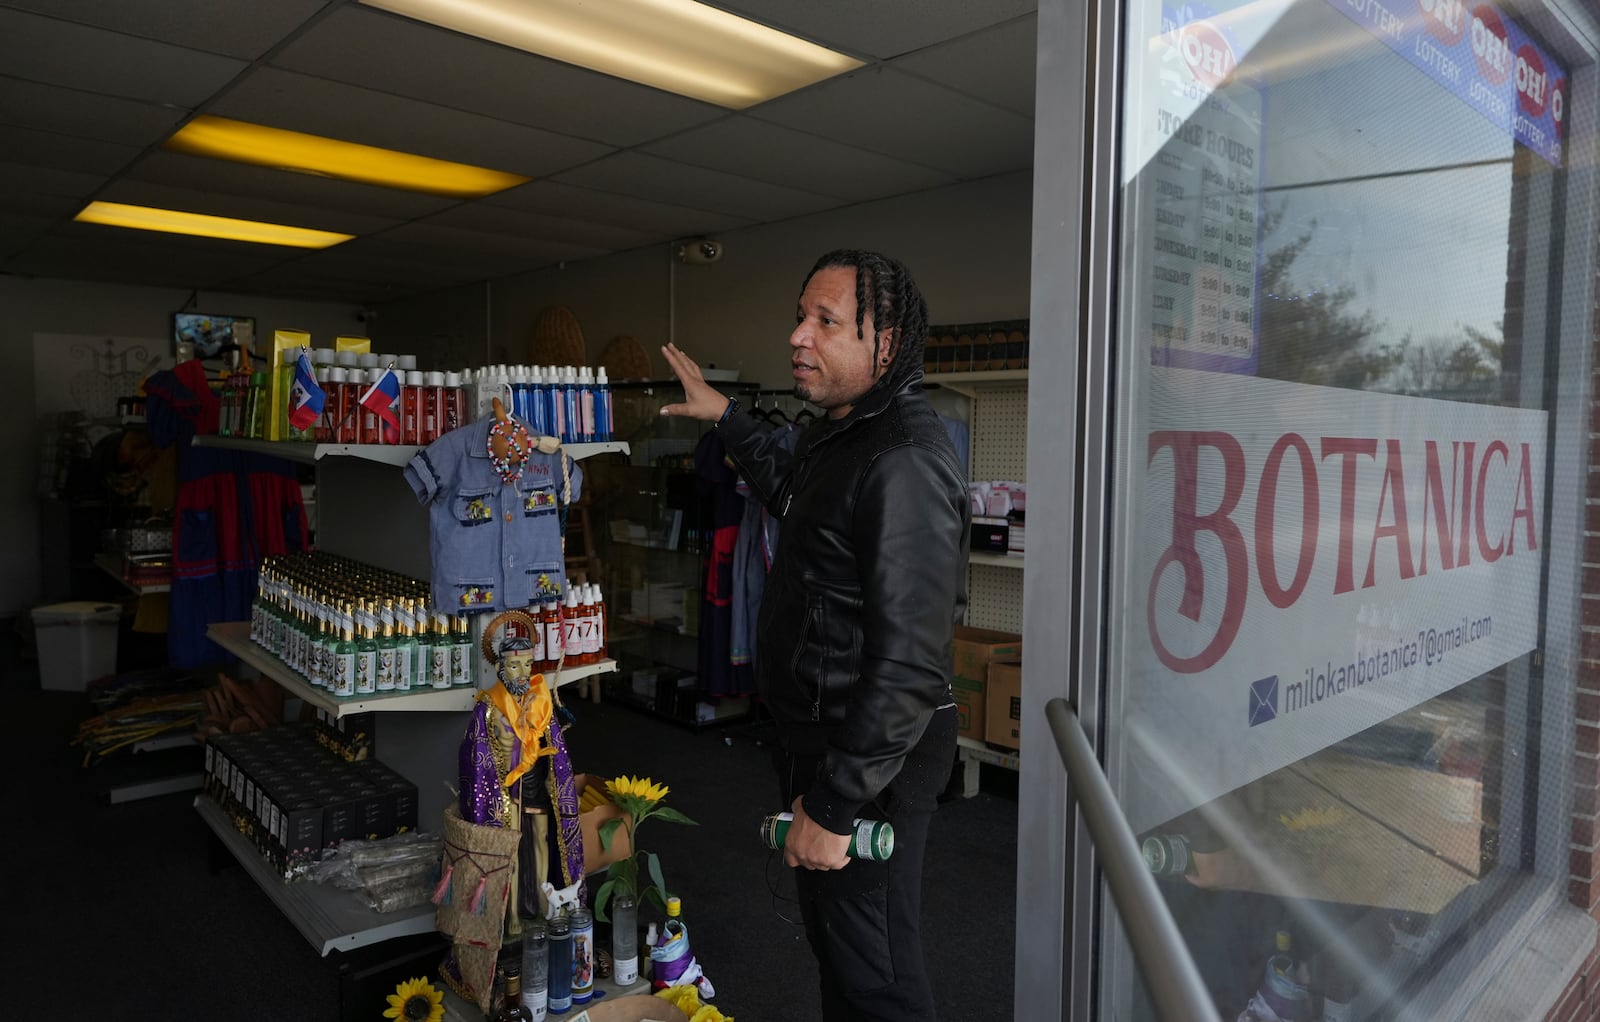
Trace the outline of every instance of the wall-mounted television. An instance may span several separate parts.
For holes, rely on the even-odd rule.
[[[202,359],[215,357],[226,348],[237,346],[252,350],[255,340],[255,317],[182,311],[172,313],[174,353],[178,352],[178,345],[184,343],[193,344],[194,357]]]

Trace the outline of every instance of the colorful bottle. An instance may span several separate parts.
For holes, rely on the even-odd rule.
[[[451,687],[472,687],[474,683],[474,655],[473,644],[467,619],[464,615],[457,615],[454,620],[451,653]]]
[[[376,636],[376,612],[370,604],[361,603],[359,612],[356,656],[355,695],[370,695],[376,691],[376,677],[378,661],[378,646]]]
[[[552,1013],[561,1013],[568,1011],[572,1006],[573,946],[570,920],[565,916],[558,916],[547,923],[549,958],[548,983],[548,1007]]]
[[[394,653],[394,687],[396,692],[408,692],[412,690],[417,652],[415,605],[414,601],[407,599],[400,602],[396,610],[397,628],[396,647]]]
[[[435,616],[435,633],[429,661],[429,684],[432,689],[447,689],[452,687],[450,626],[448,616],[438,612]]]
[[[613,981],[620,989],[630,986],[639,981],[639,972],[637,918],[637,904],[630,894],[623,892],[614,896],[611,902]]]
[[[533,1022],[544,1022],[548,1008],[548,985],[549,949],[544,922],[537,920],[523,920],[522,987],[522,1003]]]
[[[563,659],[564,644],[563,639],[564,627],[558,598],[552,597],[545,600],[540,615],[540,621],[545,630],[545,638],[544,663],[549,669],[553,670],[559,667]]]
[[[885,861],[892,855],[894,848],[894,832],[891,824],[886,821],[857,819],[852,822],[851,842],[845,853],[850,857],[874,861]],[[768,815],[762,822],[760,832],[763,843],[771,849],[781,850],[793,818],[793,813],[786,812]]]
[[[531,1022],[532,1016],[523,1005],[523,994],[521,976],[521,962],[512,960],[503,967],[505,985],[503,1006],[495,1016],[495,1022]]]
[[[571,925],[573,954],[572,977],[572,1000],[575,1005],[588,1003],[594,995],[595,956],[593,916],[589,909],[579,906],[571,910]]]
[[[377,655],[376,690],[380,692],[393,692],[395,688],[395,660],[398,643],[395,633],[395,615],[392,600],[383,600],[379,618],[381,631],[377,641]]]
[[[579,642],[579,607],[576,588],[569,582],[562,611],[562,639],[566,662],[573,664],[581,663],[582,648]]]
[[[596,441],[608,442],[613,440],[612,396],[605,367],[598,367],[595,388]]]
[[[339,617],[341,636],[334,649],[332,681],[331,688],[335,697],[346,698],[355,695],[354,684],[357,649],[354,628],[354,607],[346,603],[341,609]]]

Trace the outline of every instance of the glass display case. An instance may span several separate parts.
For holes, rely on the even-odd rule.
[[[608,653],[618,661],[618,670],[605,681],[604,697],[695,728],[744,716],[750,703],[724,671],[729,657],[726,634],[702,627],[709,573],[716,570],[714,553],[719,482],[696,469],[696,454],[711,424],[659,414],[661,406],[683,399],[676,383],[655,381],[613,385],[615,436],[631,445],[631,458],[598,461],[586,467],[594,556],[589,575],[600,582],[607,602]],[[713,598],[720,586],[712,579]]]

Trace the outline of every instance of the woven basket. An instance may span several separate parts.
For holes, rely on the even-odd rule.
[[[600,364],[606,369],[609,380],[636,380],[651,379],[653,370],[648,349],[636,338],[630,335],[621,335],[612,339],[603,350]]]
[[[566,306],[552,306],[541,311],[535,323],[529,354],[531,361],[537,365],[580,366],[588,363],[583,333],[575,316]]]

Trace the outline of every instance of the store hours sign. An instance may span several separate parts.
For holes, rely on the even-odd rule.
[[[1546,413],[1329,388],[1158,367],[1150,369],[1148,428],[1135,452],[1124,590],[1127,621],[1120,670],[1135,785],[1147,789],[1127,799],[1141,830],[1305,757],[1501,665],[1534,647],[1543,545]]]

